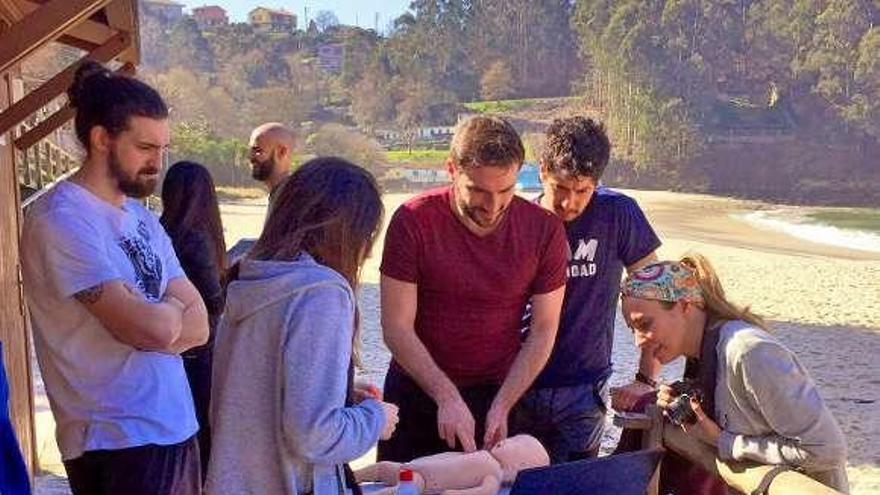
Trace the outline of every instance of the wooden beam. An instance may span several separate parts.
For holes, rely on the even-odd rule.
[[[0,0],[0,18],[5,19],[11,24],[24,15],[20,5],[15,0]]]
[[[133,41],[128,49],[119,57],[121,61],[125,63],[138,64],[140,60],[139,31],[138,23],[137,0],[114,0],[103,9],[110,28],[117,31],[130,33]]]
[[[76,72],[83,62],[90,59],[103,63],[110,61],[117,55],[127,49],[131,43],[131,37],[125,33],[119,33],[104,44],[96,49],[80,60],[60,72],[0,114],[0,135],[4,134],[36,111],[67,90],[72,83]]]
[[[727,485],[743,493],[752,493],[757,489],[768,472],[773,470],[776,466],[742,462],[724,462],[718,459],[716,450],[684,433],[679,427],[663,427],[663,437],[664,445],[705,470],[720,477]],[[803,474],[793,471],[786,471],[777,475],[769,486],[768,495],[842,495],[841,493]]]
[[[47,136],[56,129],[64,124],[75,116],[75,110],[68,104],[14,141],[16,148],[23,151],[29,148]],[[134,76],[136,71],[135,67],[131,64],[126,64],[116,71],[118,73],[130,76]]]
[[[89,19],[84,19],[80,23],[68,30],[66,34],[58,38],[58,41],[73,47],[89,51],[102,44],[116,32],[105,24]],[[30,0],[19,0],[20,6],[23,12],[16,20],[22,16],[38,10],[47,2],[40,0],[36,1]]]
[[[57,40],[59,43],[88,52],[91,52],[101,45],[94,43],[69,35],[61,35]]]
[[[53,0],[27,15],[8,29],[4,34],[4,43],[0,44],[0,74],[5,71],[41,47],[48,42],[58,38],[72,27],[79,24],[107,4],[111,0]]]
[[[29,148],[74,117],[76,113],[75,109],[68,105],[65,106],[46,119],[41,122],[19,138],[15,140],[15,147],[23,151]]]

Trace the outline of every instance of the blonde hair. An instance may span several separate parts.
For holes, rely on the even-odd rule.
[[[688,253],[680,259],[680,263],[688,267],[694,271],[694,275],[700,287],[704,301],[704,309],[708,315],[710,321],[729,320],[742,320],[765,330],[770,330],[763,318],[752,312],[748,306],[739,306],[728,300],[715,270],[705,256],[695,253]]]

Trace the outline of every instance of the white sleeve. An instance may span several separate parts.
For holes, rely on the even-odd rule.
[[[109,262],[104,241],[106,234],[102,232],[85,218],[82,212],[68,209],[59,209],[29,220],[27,225],[28,231],[23,238],[22,250],[33,250],[37,253],[35,259],[39,262],[47,280],[61,298],[67,298],[83,290],[94,287],[104,282],[122,278],[118,270]]]

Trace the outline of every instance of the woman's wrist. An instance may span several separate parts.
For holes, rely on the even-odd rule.
[[[635,376],[634,380],[637,382],[643,383],[653,388],[656,388],[658,384],[657,381],[648,376],[641,371],[638,371]]]

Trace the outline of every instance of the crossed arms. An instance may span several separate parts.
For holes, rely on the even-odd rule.
[[[177,354],[190,348],[206,343],[208,336],[207,313],[204,302],[193,284],[185,277],[178,277],[169,281],[164,297],[160,302],[150,303],[137,291],[118,279],[107,281],[77,293],[73,296],[86,307],[117,340],[142,350]]]

